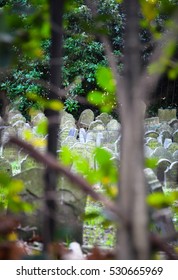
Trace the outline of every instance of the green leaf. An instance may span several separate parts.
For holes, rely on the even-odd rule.
[[[59,111],[63,109],[63,103],[57,100],[48,100],[50,101],[46,101],[45,104],[45,108],[47,108],[55,111]]]
[[[145,167],[148,168],[155,169],[157,165],[158,161],[158,159],[154,158],[146,158],[145,161]]]
[[[99,91],[93,91],[89,92],[89,93],[87,98],[90,103],[96,105],[101,105],[103,102],[103,92]]]
[[[4,172],[0,172],[0,185],[2,185],[4,187],[8,186],[11,180],[10,176],[6,173]]]
[[[149,195],[148,195],[147,199],[147,203],[151,206],[155,208],[159,208],[157,209],[168,207],[172,204],[174,200],[173,197],[170,196],[160,192],[157,192],[153,193]]]
[[[47,133],[47,123],[48,125],[47,120],[43,120],[39,122],[36,129],[36,132],[41,135],[45,136]]]
[[[98,67],[98,68],[96,72],[96,79],[99,86],[105,90],[111,93],[115,93],[116,89],[116,82],[113,76],[113,74],[110,68],[102,66]]]

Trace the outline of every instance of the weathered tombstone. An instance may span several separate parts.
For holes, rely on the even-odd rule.
[[[157,139],[159,135],[157,132],[152,130],[153,131],[148,131],[145,133],[145,137],[148,137]]]
[[[176,109],[158,109],[158,115],[160,122],[167,121],[169,121],[176,118]]]
[[[162,132],[161,130],[160,136],[162,136],[162,143],[164,143],[165,139],[171,139],[172,141],[172,135],[169,131],[165,130],[163,130]]]
[[[11,126],[12,125],[18,121],[21,121],[25,123],[26,121],[26,119],[21,115],[23,114],[20,113],[13,115],[10,117],[8,117],[8,122]]]
[[[168,146],[168,151],[173,154],[174,152],[178,150],[178,143],[173,143]]]
[[[85,209],[86,201],[86,195],[78,189],[66,179],[62,177],[58,181],[56,200],[58,208],[54,215],[56,215],[57,231],[59,238],[64,241],[70,240],[71,241],[76,241],[82,244],[83,226],[82,217],[84,213]],[[14,176],[15,179],[23,180],[25,188],[21,195],[24,200],[33,204],[37,209],[31,214],[21,214],[21,221],[22,227],[28,226],[33,227],[37,227],[39,233],[44,229],[42,225],[44,208],[43,204],[44,200],[44,191],[43,174],[43,170],[39,168],[32,168],[34,169],[27,170]]]
[[[159,181],[163,184],[164,184],[165,180],[164,172],[166,171],[169,166],[170,168],[171,162],[169,160],[165,159],[160,159],[157,164],[156,170],[156,174]]]
[[[77,139],[73,136],[67,136],[65,140],[63,142],[62,140],[61,146],[67,146],[71,148],[71,146],[72,148],[74,144],[78,143]]]
[[[103,142],[103,137],[104,139],[103,134],[102,132],[98,132],[97,134],[96,141],[96,146],[98,147],[102,146]]]
[[[27,170],[37,167],[41,167],[42,169],[42,164],[39,164],[38,162],[28,155],[27,154],[26,158],[24,158],[21,162],[21,172]]]
[[[78,126],[82,128],[82,127],[84,128],[88,128],[91,123],[94,119],[94,114],[92,110],[88,109],[87,109],[83,111],[80,116],[78,122]]]
[[[153,150],[157,149],[156,148],[161,146],[161,144],[154,138],[149,138],[147,142],[146,143],[147,146]]]
[[[167,123],[172,127],[174,131],[178,129],[178,119],[173,119]]]
[[[103,112],[105,113],[102,113],[96,117],[96,120],[101,120],[104,125],[106,126],[112,118],[112,116],[107,113]]]
[[[159,123],[159,117],[154,117],[150,118],[147,118],[144,120],[145,126],[149,126],[158,125]]]
[[[168,149],[171,144],[172,144],[172,140],[170,138],[166,138],[164,141],[164,144],[163,145],[165,149]]]
[[[104,126],[102,121],[100,120],[94,120],[96,121],[92,121],[89,126],[89,130],[95,130],[95,126],[96,128],[99,124],[100,125]]]
[[[144,145],[144,155],[146,158],[150,158],[153,152],[153,150],[151,148],[146,145]]]
[[[178,161],[178,150],[177,150],[173,153],[173,157],[174,161]]]
[[[72,136],[76,138],[78,133],[78,131],[75,127],[71,127],[73,128],[70,128],[68,136]]]
[[[3,150],[2,154],[5,159],[11,162],[16,161],[18,161],[18,151],[17,147],[11,144],[8,144],[7,142],[7,144],[3,146]]]
[[[43,112],[39,112],[34,116],[33,117],[31,120],[32,125],[34,126],[38,125],[39,122],[43,121],[47,121],[47,119],[44,113]]]
[[[0,158],[0,172],[4,172],[11,176],[12,174],[12,168],[10,162],[3,158]]]
[[[62,111],[61,115],[60,126],[62,127],[66,126],[66,124],[65,126],[66,122],[70,122],[71,123],[71,127],[75,127],[75,120],[72,114],[70,114],[64,111]]]
[[[86,138],[87,134],[84,128],[80,128],[79,133],[79,139],[80,143],[85,143],[86,142]]]
[[[176,130],[173,134],[173,142],[174,142],[178,143],[178,130]]]
[[[173,131],[172,127],[168,125],[169,124],[164,122],[160,124],[159,127],[158,126],[156,130],[159,134],[163,131],[168,131],[172,136]],[[170,138],[168,137],[166,136],[166,138]]]
[[[166,179],[166,187],[169,188],[177,188],[178,186],[178,161],[174,162],[170,165],[170,167],[165,171]]]
[[[152,219],[154,223],[156,226],[156,231],[158,231],[163,238],[171,235],[175,236],[175,228],[172,219],[172,213],[169,207],[159,210],[157,210],[151,209],[151,213]],[[160,192],[163,193],[162,186],[161,184],[152,170],[153,169],[147,168],[144,171],[148,188],[148,192],[152,193],[156,192]]]
[[[163,158],[168,160],[172,162],[173,158],[171,153],[169,151],[162,147],[157,147],[154,151],[151,156],[152,158],[163,159]]]

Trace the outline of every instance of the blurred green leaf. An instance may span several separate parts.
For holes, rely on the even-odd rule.
[[[96,72],[96,79],[99,86],[105,90],[111,93],[115,93],[116,89],[116,82],[114,78],[113,74],[110,68],[102,66],[99,66]]]

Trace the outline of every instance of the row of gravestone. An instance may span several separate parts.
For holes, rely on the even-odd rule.
[[[170,188],[178,188],[178,120],[174,119],[166,123],[165,122],[156,124],[150,129],[147,127],[145,134],[145,156],[148,158],[156,158],[158,161],[157,166],[154,171],[160,181],[165,187]]]
[[[64,178],[59,181],[59,185],[60,193],[57,199],[60,210],[57,217],[59,228],[65,228],[65,237],[67,231],[69,236],[74,236],[74,239],[82,243],[82,224],[81,215],[84,211],[85,204],[86,200],[85,196],[81,195],[81,199],[77,197],[80,192],[76,191],[73,192],[74,188],[69,187],[70,184]],[[22,164],[21,166],[22,170],[29,169],[20,173],[14,176],[15,178],[22,179],[25,184],[25,190],[22,197],[28,201],[31,201],[40,206],[43,198],[42,193],[43,189],[42,185],[42,173],[41,169],[31,168],[38,164],[29,157],[25,158],[27,156],[22,156]],[[95,129],[95,125],[100,127],[95,134],[101,136],[104,131],[108,130],[109,134],[111,130],[108,129],[108,124],[113,120],[111,119],[103,124],[97,119],[87,127],[83,120],[80,124],[78,136],[79,141],[76,134],[76,140],[81,144],[86,147],[93,142],[97,145],[97,138],[93,141],[90,137],[90,141],[86,141],[89,133],[93,130],[94,134]],[[39,206],[40,209],[31,216],[22,215],[22,228],[26,224],[39,227],[40,221],[37,219],[41,217],[40,213],[43,211]],[[164,228],[172,228],[172,224],[170,218],[170,213],[167,208],[168,218],[162,217],[155,215],[160,217],[156,222],[159,228],[164,232],[170,231]],[[155,188],[155,182],[161,188],[158,181],[151,170],[147,173],[151,173],[152,179],[150,188],[154,190]],[[65,113],[62,119],[63,129],[69,124],[69,118],[73,118]],[[0,166],[7,169],[8,172],[11,172],[11,166],[8,162],[1,159]],[[69,131],[71,134],[76,128],[75,123],[71,123],[73,124]],[[157,132],[161,127],[159,123],[156,127],[153,132]],[[159,178],[160,170],[158,165],[156,173]],[[151,137],[159,142],[158,140],[159,135],[155,134],[153,135],[158,137]],[[77,149],[80,153],[82,150],[80,144]],[[76,205],[80,205],[81,200],[81,207],[76,209]],[[166,219],[169,223],[163,223]],[[119,124],[116,129],[120,130]],[[67,137],[74,137],[74,135],[70,135]],[[24,166],[28,161],[28,165]],[[118,138],[116,138],[115,141],[116,143]],[[65,117],[67,120],[63,121]],[[35,186],[39,186],[36,189]],[[62,187],[62,193],[61,190],[61,185]],[[101,142],[98,144],[101,145]],[[60,132],[61,134],[62,128]]]

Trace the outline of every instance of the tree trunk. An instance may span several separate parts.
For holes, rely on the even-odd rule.
[[[147,209],[145,201],[146,195],[145,179],[143,170],[144,166],[143,137],[143,120],[144,116],[143,111],[143,105],[141,99],[141,92],[138,91],[137,83],[139,82],[140,72],[140,51],[139,28],[139,0],[124,0],[126,16],[125,42],[124,81],[124,89],[120,95],[121,109],[122,134],[121,153],[121,164],[118,201],[124,215],[127,219],[127,225],[123,219],[120,223],[118,233],[119,259],[149,259],[149,248],[147,224]]]
[[[65,0],[61,1],[55,0],[51,0],[50,3],[51,29],[51,39],[50,62],[50,85],[52,85],[49,91],[48,98],[49,100],[53,99],[54,100],[59,98],[53,90],[53,88],[61,88],[61,71],[62,49],[62,20],[64,4]],[[55,230],[56,220],[55,218],[57,205],[55,199],[56,197],[57,175],[55,171],[47,167],[44,175],[45,183],[45,198],[44,221],[44,250],[46,250],[49,243],[54,241]],[[56,157],[57,155],[58,140],[59,126],[59,112],[48,109],[45,112],[48,119],[48,129],[47,148],[47,152]]]

